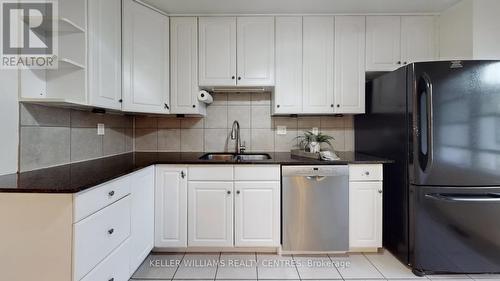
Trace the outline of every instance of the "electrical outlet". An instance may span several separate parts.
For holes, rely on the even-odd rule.
[[[313,127],[312,129],[312,133],[316,135],[318,135],[319,131],[320,130],[316,127]]]
[[[98,123],[97,126],[97,135],[104,135],[105,133],[105,125],[101,123]]]
[[[285,126],[277,126],[277,135],[286,135],[287,133],[287,127]]]

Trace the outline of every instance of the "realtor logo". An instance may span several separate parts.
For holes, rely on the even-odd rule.
[[[1,1],[1,14],[2,18],[1,23],[1,45],[2,49],[1,56],[1,68],[14,69],[20,68],[23,69],[50,69],[57,68],[57,39],[58,35],[57,10],[57,3],[50,1]]]

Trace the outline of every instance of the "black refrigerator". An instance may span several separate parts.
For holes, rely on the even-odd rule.
[[[500,273],[500,61],[441,61],[410,64],[395,71],[383,75],[367,83],[366,114],[355,116],[355,148],[357,152],[393,159],[396,163],[384,166],[383,227],[383,245],[399,259],[412,267],[415,274],[456,273]]]

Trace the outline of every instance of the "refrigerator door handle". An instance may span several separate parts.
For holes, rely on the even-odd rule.
[[[493,194],[488,194],[434,194],[426,194],[425,197],[431,199],[440,201],[455,202],[500,202],[500,195],[498,194]]]
[[[429,76],[424,72],[423,79],[425,80],[427,96],[427,138],[428,156],[428,160],[425,171],[428,171],[432,167],[433,163],[433,145],[434,141],[433,134],[433,91],[432,82]]]

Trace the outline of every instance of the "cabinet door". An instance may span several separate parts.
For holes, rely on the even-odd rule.
[[[235,246],[240,247],[271,247],[280,245],[280,185],[278,181],[270,182],[235,182]]]
[[[343,114],[348,113],[364,113],[365,109],[365,17],[361,16],[336,16],[335,21],[335,79],[334,83],[335,87],[335,113],[339,113]]]
[[[121,11],[121,0],[111,0],[107,1],[93,0],[88,0],[88,50],[89,54],[88,61],[88,87],[89,103],[93,106],[120,110],[122,97],[121,78]]]
[[[397,16],[368,16],[366,19],[366,65],[367,71],[391,71],[397,69],[401,64],[401,42],[401,17]]]
[[[168,17],[161,14],[132,0],[124,0],[123,43],[123,110],[133,112],[158,113],[169,113],[169,24]]]
[[[129,241],[130,247],[130,277],[149,254],[154,245],[154,223],[155,209],[154,205],[155,191],[155,178],[154,167],[148,167],[131,175],[131,236]]]
[[[236,85],[236,17],[199,17],[199,84],[202,86],[232,86]]]
[[[350,182],[349,185],[350,192],[349,193],[349,240],[350,248],[373,248],[382,247],[382,182]]]
[[[187,247],[187,166],[178,166],[158,165],[156,169],[155,209],[155,247]]]
[[[188,187],[188,220],[189,224],[188,231],[188,246],[207,246],[228,247],[233,246],[233,182],[198,182],[190,181]]]
[[[237,84],[240,86],[270,86],[274,85],[274,67],[275,39],[274,32],[275,28],[274,23],[274,17],[237,17]]]
[[[402,40],[401,43],[402,60],[404,64],[415,62],[434,60],[436,57],[436,25],[434,16],[403,16],[401,20],[402,24],[401,35]]]
[[[301,113],[302,109],[302,17],[276,17],[276,72],[275,91],[273,97],[273,110],[275,114],[296,114]]]
[[[334,83],[334,16],[312,16],[303,18],[303,113],[333,113]]]
[[[171,113],[178,114],[199,114],[204,112],[205,107],[200,104],[197,99],[198,89],[198,28],[197,17],[170,17],[170,42],[171,94]]]

